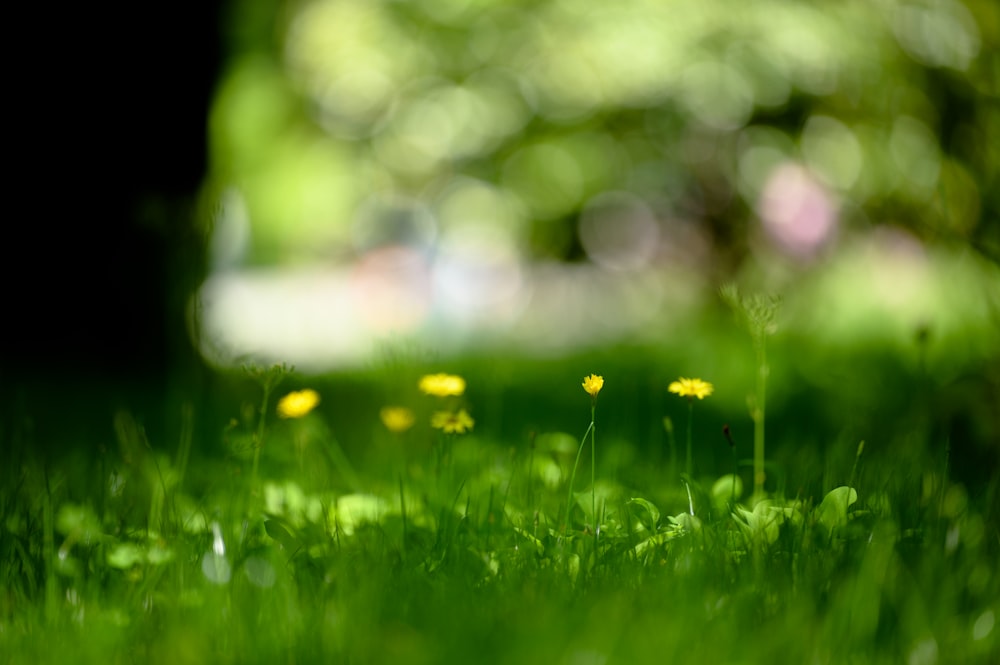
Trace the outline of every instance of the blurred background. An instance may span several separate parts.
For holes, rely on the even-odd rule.
[[[679,374],[714,381],[716,418],[745,419],[755,371],[752,345],[719,298],[719,286],[735,281],[745,293],[777,294],[782,301],[771,344],[771,409],[787,417],[772,431],[796,445],[829,443],[830,434],[898,440],[901,447],[924,449],[898,429],[901,421],[932,439],[956,429],[996,452],[1000,342],[1000,213],[999,10],[992,1],[893,1],[836,5],[801,2],[494,2],[482,0],[381,1],[319,0],[297,3],[233,3],[223,67],[209,114],[209,172],[202,195],[208,218],[207,273],[194,301],[197,346],[209,364],[227,368],[251,358],[291,362],[307,374],[381,368],[387,355],[463,368],[496,401],[483,426],[523,440],[523,420],[574,428],[555,414],[576,413],[578,375],[601,370],[607,377],[608,429],[631,441],[662,441],[661,416],[672,411],[664,387]]]
[[[997,54],[999,12],[992,2],[880,2],[829,7],[807,2],[622,2],[493,2],[486,0],[376,1],[320,0],[308,2],[233,2],[224,64],[209,115],[208,275],[197,296],[198,347],[211,363],[226,366],[248,355],[293,362],[302,370],[321,371],[362,366],[385,339],[420,341],[446,356],[480,352],[552,355],[632,340],[667,343],[696,321],[727,279],[790,298],[791,314],[823,341],[904,339],[923,326],[939,337],[978,326],[996,329],[996,295],[981,290],[1000,251],[996,220],[998,171]]]
[[[4,367],[19,410],[45,403],[55,381],[69,402],[97,381],[111,386],[107,404],[145,408],[169,428],[179,399],[231,410],[224,396],[244,363],[292,362],[305,383],[328,383],[327,416],[361,445],[372,425],[356,417],[415,384],[401,366],[468,374],[482,432],[523,440],[531,427],[576,431],[584,418],[579,381],[592,371],[606,375],[607,431],[650,447],[663,440],[662,416],[683,417],[685,404],[670,402],[665,385],[682,374],[714,382],[717,393],[703,405],[707,424],[730,420],[739,440],[750,442],[746,400],[754,388],[754,347],[718,294],[724,283],[782,298],[769,348],[772,436],[794,448],[843,438],[848,461],[860,437],[895,441],[885,451],[954,438],[972,469],[997,464],[1000,392],[1000,10],[993,0],[884,0],[870,3],[657,1],[343,0],[232,0],[136,10],[134,34],[113,31],[91,14],[61,42],[76,54],[43,122],[61,150],[36,158],[54,226],[34,225],[27,245],[60,279],[16,291],[12,311],[22,313]],[[122,60],[138,62],[141,75],[122,73]],[[18,267],[5,283],[25,281]]]

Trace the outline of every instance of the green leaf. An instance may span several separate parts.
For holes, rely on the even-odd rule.
[[[725,509],[730,502],[741,497],[743,490],[742,478],[733,474],[728,474],[717,479],[712,486],[711,491],[712,503],[714,508],[721,513],[725,512]]]
[[[739,506],[733,514],[734,518],[751,540],[761,544],[770,544],[776,541],[780,533],[780,527],[785,522],[786,514],[786,509],[780,506],[775,506],[771,500],[765,500],[757,502],[751,512]]]
[[[273,517],[264,521],[264,527],[267,534],[273,539],[282,545],[285,549],[293,552],[297,550],[301,547],[299,540],[295,537],[291,528],[282,519]]]
[[[685,532],[698,531],[701,527],[701,520],[697,517],[686,512],[673,516],[669,516],[668,520],[674,528],[679,529]]]
[[[826,495],[821,503],[814,512],[816,521],[823,525],[831,536],[835,529],[840,528],[848,523],[848,507],[857,501],[857,493],[855,489],[845,486],[841,486],[832,490]]]
[[[537,538],[523,529],[518,527],[514,527],[515,532],[527,540],[534,548],[537,555],[544,555],[544,544]]]
[[[101,524],[95,512],[89,505],[85,506],[73,503],[66,503],[61,505],[56,518],[56,531],[76,541],[88,544],[92,541],[101,537]]]
[[[338,498],[335,507],[331,507],[332,518],[331,522],[335,523],[346,535],[352,535],[357,527],[369,523],[378,523],[388,510],[388,505],[384,500],[377,496],[369,494],[348,494]]]
[[[128,569],[144,561],[146,557],[144,550],[134,543],[120,543],[107,553],[107,562],[109,566],[123,570]]]
[[[657,507],[646,499],[639,497],[632,497],[627,503],[628,506],[637,506],[640,510],[632,510],[633,514],[638,518],[645,529],[651,532],[656,532],[660,519],[660,513]]]
[[[678,526],[672,526],[669,530],[653,535],[637,544],[632,551],[638,556],[643,556],[650,552],[650,548],[656,548],[685,534],[685,529]]]
[[[174,554],[173,550],[160,543],[153,542],[146,553],[146,557],[149,563],[155,565],[160,565],[168,563],[174,559]]]
[[[538,452],[542,455],[548,455],[571,459],[575,455],[579,443],[577,438],[565,432],[551,432],[540,434],[535,441],[535,445]]]

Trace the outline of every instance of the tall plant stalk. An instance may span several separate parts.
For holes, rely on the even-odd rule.
[[[741,296],[735,284],[726,284],[720,292],[723,299],[732,309],[739,322],[750,334],[755,352],[756,368],[755,389],[751,405],[751,417],[754,423],[754,455],[753,459],[754,483],[754,496],[759,498],[763,495],[766,478],[765,465],[765,435],[767,384],[770,370],[767,358],[766,338],[776,331],[775,319],[781,302],[777,296],[757,294],[750,296]]]
[[[692,452],[692,433],[693,411],[693,397],[688,396],[688,415],[686,435],[686,463],[685,470],[689,480],[692,476],[693,471]]]
[[[594,422],[595,408],[592,406],[592,419],[581,440],[570,478],[567,491],[567,505],[564,526],[563,530],[564,534],[568,534],[572,501],[574,482],[580,459],[588,437],[591,436],[592,448],[592,461],[597,457],[594,451]],[[596,493],[592,493],[592,505],[596,505]],[[592,483],[595,478],[595,474],[592,467]]]
[[[764,334],[756,334],[754,338],[754,343],[757,367],[756,377],[755,398],[753,413],[754,429],[754,496],[762,496],[766,479],[765,464],[765,434],[767,381],[769,372],[766,350],[766,339]]]
[[[570,516],[572,505],[572,492],[576,473],[579,463],[588,435],[590,436],[592,458],[591,475],[592,513],[595,554],[595,561],[597,553],[599,524],[596,511],[596,435],[595,431],[596,411],[596,399],[604,383],[603,377],[593,374],[584,378],[582,386],[591,397],[591,418],[590,423],[581,440],[570,478],[567,494],[566,516],[564,526],[564,533],[568,535]]]
[[[262,387],[262,397],[258,415],[257,428],[254,434],[253,441],[254,450],[251,473],[251,492],[256,493],[258,489],[258,480],[260,456],[264,442],[266,421],[271,397],[276,387],[293,368],[283,364],[276,364],[269,368],[262,368],[255,365],[244,365],[244,371]]]

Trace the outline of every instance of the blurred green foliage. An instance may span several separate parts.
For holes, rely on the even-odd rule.
[[[429,209],[442,235],[469,224],[499,226],[526,256],[572,259],[581,253],[577,222],[604,192],[630,193],[675,233],[703,233],[727,260],[738,262],[752,251],[756,212],[769,175],[783,162],[800,163],[829,195],[846,230],[858,231],[877,224],[897,224],[928,240],[969,242],[993,258],[1000,256],[997,228],[999,160],[997,90],[1000,11],[990,0],[888,0],[872,3],[648,1],[523,3],[494,0],[233,2],[231,6],[230,58],[212,110],[211,197],[231,186],[241,191],[254,232],[247,261],[269,263],[336,256],[359,241],[357,226],[371,206]]]
[[[872,3],[644,1],[519,3],[486,0],[233,2],[229,5],[228,59],[210,116],[211,170],[203,195],[212,208],[211,281],[202,294],[203,351],[213,364],[238,364],[243,353],[319,371],[371,363],[383,339],[415,340],[444,356],[487,354],[538,358],[614,346],[611,356],[651,348],[720,383],[738,379],[743,343],[723,330],[719,287],[732,280],[748,293],[777,294],[786,302],[777,343],[795,344],[791,376],[829,386],[845,356],[888,351],[902,363],[947,380],[995,358],[1000,342],[1000,156],[998,96],[1000,9],[990,0],[887,0]]]

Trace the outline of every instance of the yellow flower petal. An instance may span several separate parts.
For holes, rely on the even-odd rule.
[[[407,408],[398,406],[385,406],[380,411],[380,418],[385,427],[392,432],[399,433],[406,431],[415,423],[415,417],[413,411]]]
[[[309,389],[305,389],[301,391],[294,391],[284,396],[277,404],[277,412],[280,418],[300,418],[304,416],[314,409],[320,401],[320,396],[315,390]]]
[[[440,397],[455,396],[459,396],[464,393],[466,386],[465,380],[460,376],[441,373],[422,376],[418,385],[420,390],[426,394]]]
[[[669,392],[677,394],[683,397],[696,397],[700,400],[707,396],[711,395],[714,389],[712,384],[697,378],[684,378],[682,377],[670,384],[668,388]]]
[[[582,385],[585,391],[595,399],[605,383],[602,376],[592,374],[589,376],[584,378]]]
[[[462,434],[472,429],[474,425],[474,421],[464,408],[456,412],[442,411],[434,413],[431,420],[431,426],[436,429],[439,429],[448,434]]]

